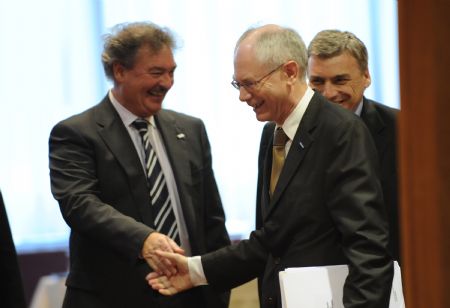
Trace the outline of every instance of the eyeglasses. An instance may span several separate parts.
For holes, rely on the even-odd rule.
[[[282,67],[285,64],[283,63],[262,77],[258,80],[254,81],[247,81],[242,83],[235,80],[234,79],[231,83],[232,86],[238,90],[240,90],[241,87],[243,87],[247,90],[251,90],[252,89],[266,78]]]

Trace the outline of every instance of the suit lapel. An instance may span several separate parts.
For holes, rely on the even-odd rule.
[[[186,133],[178,123],[175,117],[170,113],[162,109],[155,117],[156,123],[164,143],[165,149],[169,159],[175,179],[180,200],[184,218],[190,235],[194,235],[192,227],[195,223],[195,215],[191,197],[193,195],[192,188],[192,176],[189,156],[189,144],[188,140],[192,137],[186,135]]]
[[[386,125],[383,120],[377,112],[374,105],[368,100],[365,97],[363,100],[363,109],[361,114],[361,118],[364,122],[368,128],[374,141],[380,157],[379,158],[382,162],[382,157],[386,146],[386,142],[388,138],[386,136]]]
[[[262,190],[260,194],[261,198],[261,203],[260,207],[261,209],[262,221],[266,217],[269,209],[270,204],[270,200],[271,200],[269,191],[271,174],[272,156],[273,139],[274,135],[275,123],[271,122],[266,130],[267,132],[263,138],[269,139],[263,143],[267,146],[263,151],[265,152],[265,156],[262,172],[263,173],[262,178]]]
[[[312,144],[314,140],[312,134],[313,131],[317,124],[317,115],[323,103],[315,93],[305,112],[293,140],[282,170],[275,190],[270,202],[267,214],[264,218],[265,220],[276,207],[276,205],[283,193],[285,191],[293,177],[298,174],[300,166]],[[266,172],[264,180],[265,184],[264,189],[268,191],[270,175],[271,155],[266,156],[270,158],[270,160],[266,160]]]
[[[146,184],[147,182],[138,154],[126,128],[107,96],[98,107],[95,112],[95,119],[98,126],[98,130],[99,134],[113,155],[122,167],[124,173],[127,175],[131,192],[143,222],[149,226],[153,225],[148,188]]]

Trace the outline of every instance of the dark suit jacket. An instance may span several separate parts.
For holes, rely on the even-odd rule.
[[[260,161],[265,162],[259,171],[262,217],[262,227],[251,234],[250,238],[237,244],[203,256],[202,261],[204,271],[209,284],[219,289],[238,285],[263,274],[261,307],[281,307],[278,272],[290,267],[348,264],[350,271],[344,287],[344,305],[348,308],[379,308],[388,307],[393,271],[392,261],[387,251],[388,229],[382,198],[381,187],[376,173],[378,169],[374,145],[367,129],[360,119],[346,110],[329,102],[319,94],[315,93],[304,115],[293,141],[272,199],[269,195],[272,138],[275,124],[270,122],[264,128]]]
[[[171,307],[227,307],[229,293],[219,294],[207,287],[182,294],[173,298],[162,298],[150,288],[144,278],[151,270],[139,256],[145,239],[154,229],[146,178],[139,158],[129,134],[109,99],[105,97],[101,103],[82,113],[58,123],[51,132],[49,143],[51,187],[54,197],[58,200],[63,217],[71,229],[70,240],[70,270],[67,282],[69,289],[81,290],[92,299],[96,298],[100,302],[94,305],[90,299],[66,295],[65,308],[82,304],[85,308],[101,304],[107,307],[154,307],[151,303],[171,302]],[[162,110],[154,117],[162,137],[174,174],[193,254],[201,254],[230,244],[225,225],[224,213],[212,169],[210,146],[202,120],[168,110]],[[184,139],[176,138],[179,133],[186,135]]]
[[[375,102],[364,97],[363,102],[363,107],[361,113],[361,118],[368,128],[373,139],[378,153],[381,171],[380,174],[380,179],[382,187],[384,201],[386,206],[389,224],[389,251],[394,259],[400,261],[399,216],[398,203],[397,158],[396,150],[397,146],[396,135],[398,110]],[[262,220],[260,202],[260,196],[258,193],[256,205],[256,229],[262,227]],[[262,138],[260,149],[267,148],[269,139]],[[262,176],[258,180],[258,187],[262,186]],[[261,158],[259,164],[260,170],[264,162]]]
[[[396,137],[397,123],[397,118],[398,110],[389,107],[368,99],[364,98],[361,118],[368,127],[376,146],[380,162],[381,172],[381,182],[383,194],[388,215],[390,236],[389,249],[394,259],[400,261],[399,219],[398,206],[397,172],[396,155],[397,141]]]
[[[6,211],[1,192],[0,193],[0,307],[5,308],[25,308],[26,306],[21,274],[18,263],[15,247],[12,236]]]

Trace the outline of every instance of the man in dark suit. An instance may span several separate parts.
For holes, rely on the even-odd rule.
[[[173,56],[175,41],[169,30],[150,23],[119,24],[105,40],[102,60],[107,77],[114,82],[113,88],[99,104],[56,125],[51,132],[49,143],[50,169],[52,193],[59,203],[63,217],[71,229],[70,240],[70,268],[63,307],[109,307],[175,307],[228,307],[229,292],[216,292],[209,287],[184,293],[174,298],[163,297],[148,286],[145,276],[153,269],[169,274],[173,267],[153,253],[157,249],[194,254],[202,254],[230,244],[226,229],[224,213],[213,173],[210,147],[203,121],[171,110],[161,110],[163,99],[173,84],[176,65]]]
[[[352,33],[346,31],[332,30],[325,30],[318,33],[309,44],[308,51],[308,74],[310,86],[319,92],[332,102],[336,103],[360,116],[368,128],[375,143],[381,167],[380,179],[382,187],[384,200],[387,209],[390,231],[389,249],[394,259],[400,261],[400,251],[397,182],[396,145],[396,122],[398,110],[381,104],[364,97],[364,90],[372,83],[368,67],[368,53],[364,43]]]
[[[263,277],[261,285],[261,307],[281,307],[280,288],[278,277],[280,271],[292,267],[316,266],[348,264],[350,271],[343,290],[343,299],[345,308],[379,308],[388,307],[393,271],[392,261],[387,251],[388,229],[382,201],[381,187],[376,173],[377,161],[373,142],[365,125],[355,116],[330,102],[307,86],[306,81],[307,51],[301,38],[294,30],[272,25],[267,25],[246,31],[238,41],[235,49],[233,86],[239,89],[239,98],[252,107],[259,121],[270,121],[264,128],[261,141],[259,178],[261,184],[258,192],[261,196],[262,226],[251,234],[249,239],[200,257],[187,258],[178,254],[157,251],[159,255],[166,257],[178,265],[178,274],[169,277],[152,273],[147,277],[152,287],[167,295],[173,294],[190,287],[207,283],[218,290],[236,286],[259,276]],[[278,165],[282,165],[281,173],[277,177]]]
[[[20,269],[18,263],[15,247],[12,236],[6,211],[1,192],[0,190],[0,307],[5,308],[25,308],[26,306],[24,293]]]

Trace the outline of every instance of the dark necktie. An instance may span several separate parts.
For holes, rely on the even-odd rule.
[[[275,131],[272,153],[272,167],[270,183],[270,195],[272,196],[279,178],[282,168],[284,164],[285,156],[285,145],[289,139],[287,135],[286,135],[281,127],[278,127]]]
[[[145,153],[145,163],[149,188],[155,227],[158,232],[165,234],[173,239],[178,244],[180,245],[179,232],[167,187],[164,175],[157,157],[156,153],[150,143],[149,136],[148,122],[143,119],[138,119],[133,122],[133,126],[138,130],[141,137]]]

